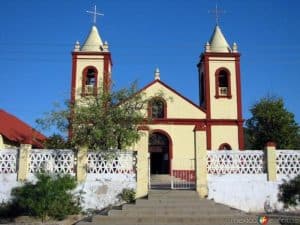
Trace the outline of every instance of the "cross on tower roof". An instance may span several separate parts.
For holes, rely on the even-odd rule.
[[[87,13],[92,14],[93,14],[93,23],[96,24],[97,15],[98,16],[103,16],[105,15],[97,12],[96,4],[94,7],[94,11],[86,11]]]
[[[210,10],[209,13],[214,14],[216,18],[216,25],[220,24],[219,23],[220,15],[221,14],[223,13],[223,14],[227,12],[218,8],[218,4],[216,2],[216,6],[214,10]]]

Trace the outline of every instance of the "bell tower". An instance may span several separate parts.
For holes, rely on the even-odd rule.
[[[111,82],[111,72],[112,64],[111,55],[109,51],[108,43],[106,42],[103,43],[96,25],[93,25],[82,47],[78,41],[77,41],[72,52],[72,70],[71,93],[71,103],[79,99],[87,96],[96,95],[101,91],[109,91]]]
[[[241,87],[240,62],[240,54],[236,43],[233,43],[232,47],[230,47],[218,25],[216,25],[212,35],[210,41],[206,43],[204,51],[201,56],[198,66],[199,78],[199,86],[200,106],[206,111],[207,127],[207,133],[208,139],[207,141],[208,149],[220,149],[222,144],[230,147],[233,149],[244,149],[243,125],[242,112]],[[231,143],[222,143],[223,138],[225,140],[231,140]]]

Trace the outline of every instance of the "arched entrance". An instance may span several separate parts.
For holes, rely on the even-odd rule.
[[[163,132],[162,132],[157,131],[152,133],[149,137],[149,144],[150,162],[151,174],[169,174],[170,172],[170,153],[169,155],[170,149],[170,141],[167,135],[163,134]]]

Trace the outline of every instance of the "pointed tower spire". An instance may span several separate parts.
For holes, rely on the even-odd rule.
[[[221,52],[228,53],[232,52],[232,51],[222,32],[219,26],[220,25],[216,25],[216,26],[209,42],[210,46],[210,51],[213,52]]]
[[[159,68],[156,68],[155,73],[155,80],[160,80],[160,72]]]
[[[83,45],[81,49],[81,51],[92,52],[102,52],[103,48],[103,43],[98,31],[97,27],[94,25],[93,25],[88,36],[87,36],[86,40]]]

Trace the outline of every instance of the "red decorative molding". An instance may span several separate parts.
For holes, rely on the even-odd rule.
[[[232,150],[232,148],[230,144],[226,143],[222,143],[219,147],[218,150]]]
[[[157,83],[161,84],[163,86],[173,93],[181,98],[190,104],[204,113],[205,113],[205,109],[204,111],[202,107],[200,107],[190,100],[182,95],[183,94],[178,93],[177,91],[170,87],[166,84],[160,80],[154,80],[154,81],[150,83],[138,91],[136,94],[138,94],[144,91]]]
[[[200,123],[202,124],[196,124],[194,130],[195,131],[206,131],[206,127],[205,123]]]
[[[224,53],[210,52],[206,52],[202,54],[206,57],[214,57],[227,58],[234,57],[232,58],[240,57],[240,53]]]
[[[275,147],[276,149],[277,145],[275,142],[272,141],[270,141],[266,143],[266,147]]]
[[[110,91],[111,85],[111,75],[109,70],[109,66],[113,64],[111,62],[111,58],[110,54],[105,54],[104,57],[104,62],[103,79],[104,83],[103,84],[104,92],[106,92]]]
[[[160,120],[166,119],[167,117],[167,103],[163,98],[159,97],[155,97],[151,99],[148,103],[147,112],[148,110],[148,118],[154,119],[159,121]],[[164,113],[163,118],[152,118],[152,102],[155,100],[159,100],[163,102],[164,106]]]
[[[193,170],[173,170],[172,173],[173,176],[182,180],[188,181],[189,182],[194,182],[196,180],[195,171]]]
[[[79,51],[81,52],[72,52],[72,55],[83,55],[96,56],[94,55],[99,56],[103,56],[108,55],[110,58],[111,54],[110,52],[83,52]]]
[[[84,98],[84,96],[93,95],[97,95],[98,87],[98,69],[97,71],[96,67],[92,66],[89,66],[85,67],[85,68],[82,73],[82,92],[81,94]],[[92,94],[86,93],[86,84],[87,74],[89,69],[93,69],[95,72],[95,82],[93,92]]]
[[[140,126],[138,126],[137,130],[138,128],[138,131],[142,130],[143,131],[149,131],[150,129],[148,126],[144,125]]]
[[[244,134],[243,121],[240,121],[238,124],[238,136],[239,146],[239,150],[244,150]]]
[[[242,105],[241,82],[240,62],[240,56],[237,56],[236,59],[236,65],[235,63],[236,71],[236,77],[237,95],[237,117],[239,121],[244,121],[243,120],[242,115]],[[239,149],[242,150],[244,149],[244,134],[243,123],[241,122],[239,124]]]
[[[236,126],[243,122],[243,119],[242,121],[230,119],[209,119],[211,120],[203,119],[198,119],[180,118],[181,119],[175,118],[168,118],[164,119],[154,119],[149,122],[146,118],[145,121],[145,123],[154,124],[166,124],[171,125],[169,124],[176,125],[197,125],[202,126],[202,124],[208,124],[216,126]]]
[[[72,55],[72,74],[71,89],[71,103],[75,103],[75,99],[76,87],[76,78],[77,62],[77,56],[73,54]]]

